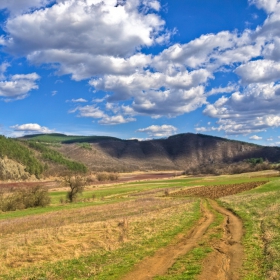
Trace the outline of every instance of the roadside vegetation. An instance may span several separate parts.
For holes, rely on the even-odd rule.
[[[243,273],[243,279],[247,280],[252,279],[260,280],[263,279],[271,279],[275,280],[280,279],[280,211],[280,180],[270,182],[258,188],[238,195],[222,198],[220,199],[223,204],[238,214],[244,222],[245,230],[244,244],[246,256]]]

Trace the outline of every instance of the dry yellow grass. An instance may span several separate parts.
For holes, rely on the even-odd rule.
[[[33,216],[25,218],[16,218],[0,222],[0,232],[2,233],[0,237],[0,271],[4,274],[13,269],[35,265],[45,262],[54,262],[59,260],[76,258],[90,254],[104,251],[110,251],[118,249],[125,243],[141,242],[143,239],[153,237],[156,233],[169,228],[172,218],[179,213],[189,212],[193,206],[192,199],[186,204],[186,200],[156,199],[138,199],[136,201],[72,210]],[[176,221],[173,221],[173,225],[176,225]]]

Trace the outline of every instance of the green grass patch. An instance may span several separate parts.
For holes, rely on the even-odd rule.
[[[206,257],[208,253],[212,252],[212,249],[209,247],[197,247],[190,251],[187,255],[182,257],[178,259],[174,265],[169,269],[167,274],[168,275],[155,277],[152,279],[157,280],[193,280],[197,278],[197,276],[201,271],[201,261]]]
[[[22,139],[27,140],[31,140],[39,142],[52,143],[63,143],[67,144],[74,143],[93,142],[105,140],[121,140],[119,139],[114,137],[104,136],[82,136],[68,135],[56,133],[52,133],[50,134],[40,134],[28,135],[21,138]]]
[[[215,239],[218,239],[222,237],[223,231],[222,227],[220,226],[223,222],[224,216],[213,209],[207,201],[207,207],[210,211],[214,213],[215,217],[214,221],[208,228],[206,233],[201,240],[196,248],[195,248],[185,255],[177,259],[173,266],[169,269],[167,275],[155,277],[154,280],[191,280],[196,279],[201,272],[202,268],[202,262],[207,256],[207,255],[213,251],[209,244]]]
[[[243,278],[241,279],[247,280],[280,279],[280,211],[280,182],[279,179],[277,181],[273,181],[247,192],[234,196],[223,198],[221,200],[225,206],[235,211],[242,219],[244,223],[245,233],[243,241],[246,257],[243,267]]]
[[[58,191],[50,192],[51,201],[51,205],[45,208],[33,208],[19,211],[4,213],[0,213],[0,220],[8,218],[21,217],[63,210],[103,204],[109,204],[125,200],[135,199],[135,197],[127,195],[136,194],[142,195],[140,194],[145,191],[158,190],[162,189],[162,194],[158,194],[163,196],[164,190],[171,188],[182,188],[203,185],[205,186],[210,185],[218,185],[248,182],[267,180],[265,177],[260,177],[250,178],[243,176],[231,178],[229,177],[220,176],[216,177],[190,178],[185,178],[175,179],[146,181],[121,184],[114,184],[95,188],[83,192],[82,196],[79,197],[79,200],[96,198],[94,201],[86,202],[80,202],[61,204],[61,199],[65,200],[66,198],[67,191]],[[272,177],[270,183],[256,189],[251,192],[264,192],[276,190],[278,185],[277,180],[280,180],[276,177]],[[144,192],[142,196],[146,196]]]
[[[156,227],[158,222],[161,227],[156,234],[146,238],[142,238],[133,242],[124,243],[122,247],[114,251],[104,251],[99,253],[70,260],[61,261],[43,264],[21,269],[11,270],[8,275],[0,275],[4,279],[37,279],[41,278],[46,279],[97,279],[101,280],[114,279],[119,279],[131,270],[135,264],[142,260],[144,257],[153,255],[159,248],[167,246],[175,237],[178,233],[189,230],[200,217],[200,201],[196,200],[191,210],[187,212],[179,211],[173,216],[168,218],[169,220],[165,221],[164,225],[160,222],[154,221]],[[143,228],[139,226],[139,234],[141,237]]]
[[[104,200],[85,202],[81,202],[83,201],[72,203],[68,203],[56,205],[51,205],[46,207],[28,208],[28,209],[5,212],[0,213],[0,220],[1,220],[24,217],[28,216],[44,214],[59,211],[67,211],[71,209],[74,209],[83,208],[101,205],[108,204],[118,203],[122,201],[126,201],[129,199],[112,199],[102,201]]]

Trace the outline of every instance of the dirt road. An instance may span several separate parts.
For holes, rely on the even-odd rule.
[[[191,229],[191,231],[185,234],[181,234],[177,236],[176,241],[172,244],[168,246],[157,251],[154,256],[146,258],[141,262],[128,274],[122,279],[125,280],[147,280],[152,278],[157,275],[163,275],[167,272],[168,268],[173,265],[177,258],[185,254],[197,246],[199,240],[203,235],[214,219],[214,216],[204,204],[205,203],[201,203],[201,209],[203,216],[198,222],[195,227]]]
[[[242,221],[230,211],[218,205],[216,201],[210,200],[210,203],[213,208],[224,216],[223,228],[224,232],[223,236],[213,247],[214,251],[205,259],[202,272],[198,279],[201,280],[211,279],[220,280],[235,280],[239,279],[239,269],[241,268],[243,259],[243,248],[241,244],[241,239],[243,234],[243,230]]]
[[[201,209],[203,216],[191,230],[190,232],[178,235],[174,242],[166,247],[159,250],[152,257],[148,257],[144,259],[134,267],[134,269],[121,279],[126,280],[149,280],[158,275],[165,275],[170,267],[174,264],[179,257],[185,255],[194,248],[197,247],[200,240],[206,234],[209,227],[215,220],[215,210],[224,216],[223,229],[224,233],[222,238],[218,242],[214,244],[213,252],[208,255],[204,261],[201,275],[199,275],[199,280],[213,279],[218,280],[235,280],[239,279],[238,271],[242,264],[243,252],[242,246],[240,242],[243,234],[242,224],[241,220],[228,210],[220,206],[214,200],[208,200],[212,208],[207,204],[206,200],[202,200]]]

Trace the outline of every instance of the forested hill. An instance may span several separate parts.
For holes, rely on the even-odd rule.
[[[212,167],[220,165],[226,166],[235,163],[240,163],[255,158],[261,158],[265,161],[274,162],[280,161],[280,147],[266,147],[249,143],[231,140],[223,138],[199,134],[186,133],[171,136],[166,139],[157,139],[144,141],[132,140],[124,140],[112,137],[88,136],[71,136],[51,134],[47,135],[37,135],[31,138],[37,141],[47,141],[53,148],[66,156],[83,163],[91,170],[96,171],[115,171],[120,172],[142,170],[185,170],[191,168],[197,168]]]
[[[13,139],[4,137],[5,136],[0,136],[0,158],[4,159],[6,157],[11,160],[12,160],[21,164],[25,167],[25,171],[32,175],[34,175],[38,176],[43,172],[44,168],[43,164],[35,157],[33,152],[29,149],[26,147],[22,145],[17,141]],[[0,173],[4,174],[4,170],[0,170]]]
[[[114,137],[106,136],[85,136],[67,135],[59,133],[52,133],[48,134],[39,134],[27,135],[23,137],[22,137],[18,139],[25,140],[30,140],[43,143],[59,143],[63,144],[80,143],[91,143],[103,141],[108,140],[121,140],[119,139]]]
[[[251,171],[246,167],[255,166],[260,167],[259,163],[276,163],[280,162],[280,147],[268,147],[216,137],[199,134],[186,133],[172,136],[166,139],[157,139],[144,141],[132,140],[124,140],[112,137],[104,136],[69,136],[61,134],[42,134],[23,137],[19,139],[10,139],[0,136],[0,159],[6,157],[23,165],[28,173],[38,176],[58,176],[68,172],[86,173],[88,171],[114,171],[118,172],[164,170],[195,170],[195,173],[214,173],[220,168],[219,174],[233,172],[227,167],[233,167],[240,171]],[[0,163],[0,174],[5,165]]]
[[[39,178],[43,175],[59,175],[68,171],[71,172],[76,172],[83,173],[87,172],[87,167],[82,163],[70,159],[58,152],[43,144],[32,141],[20,141],[16,139],[7,138],[3,136],[0,136],[0,180],[15,179],[28,179],[32,174]]]

